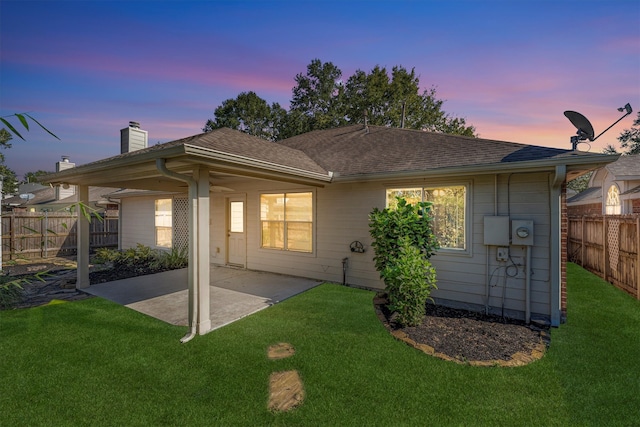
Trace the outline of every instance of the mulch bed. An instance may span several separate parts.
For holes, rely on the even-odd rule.
[[[385,295],[379,295],[374,302],[379,318],[395,337],[431,355],[461,363],[469,363],[486,366],[517,366],[529,363],[542,357],[550,342],[548,327],[533,324],[528,325],[522,321],[481,313],[427,304],[425,318],[420,325],[413,327],[402,327],[394,321],[394,315],[389,311]]]

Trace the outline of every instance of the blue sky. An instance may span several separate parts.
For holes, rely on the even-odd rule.
[[[24,135],[28,141],[13,140],[13,148],[3,151],[8,165],[21,177],[26,171],[51,170],[62,155],[69,155],[74,163],[81,164],[119,154],[119,131],[133,119],[149,132],[150,145],[199,133],[221,102],[251,89],[268,102],[278,102],[287,109],[296,74],[306,72],[306,67],[315,57],[341,68],[345,80],[358,69],[369,72],[374,66],[415,68],[423,89],[435,86],[447,112],[464,118],[485,138],[565,148],[575,131],[562,112],[575,109],[589,118],[598,134],[622,115],[616,109],[629,102],[636,111],[592,144],[591,151],[599,151],[632,124],[640,105],[640,0],[436,1],[124,1],[0,1],[0,116],[28,111],[60,137],[59,142],[37,128]]]

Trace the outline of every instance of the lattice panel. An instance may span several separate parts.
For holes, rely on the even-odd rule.
[[[608,219],[607,241],[609,254],[609,265],[612,270],[617,270],[619,257],[620,235],[619,236],[620,224],[620,219]]]
[[[178,249],[187,248],[189,241],[188,216],[189,212],[188,199],[184,198],[173,198],[173,246]]]

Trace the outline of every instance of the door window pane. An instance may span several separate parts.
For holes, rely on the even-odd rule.
[[[240,201],[231,201],[230,204],[230,231],[236,233],[244,233],[244,202]]]

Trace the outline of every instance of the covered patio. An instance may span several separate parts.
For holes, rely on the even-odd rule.
[[[42,177],[42,182],[63,186],[76,185],[80,212],[87,214],[86,207],[90,185],[128,189],[173,192],[186,194],[188,206],[188,248],[189,266],[185,271],[188,288],[188,298],[175,303],[188,308],[188,323],[190,330],[181,341],[186,343],[196,335],[205,334],[213,329],[211,315],[221,308],[210,304],[221,293],[209,285],[219,270],[211,270],[211,250],[209,237],[211,228],[210,197],[216,187],[226,184],[229,179],[240,177],[249,179],[286,182],[321,187],[332,181],[333,174],[325,170],[300,151],[224,127],[210,132],[163,144],[131,151],[106,159],[68,169]],[[89,222],[86,215],[79,215],[77,230],[77,288],[89,291]]]
[[[321,282],[311,279],[232,268],[212,266],[209,290],[211,331],[221,327],[317,286]],[[83,290],[87,293],[107,299],[170,324],[184,326],[189,326],[188,301],[189,297],[187,268],[93,285]]]

